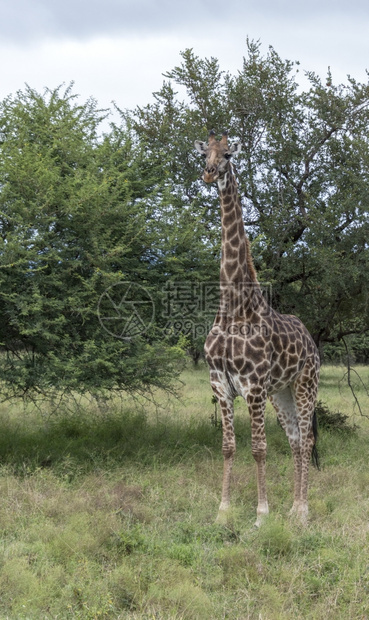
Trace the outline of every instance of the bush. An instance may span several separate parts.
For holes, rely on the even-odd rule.
[[[349,416],[339,411],[333,412],[320,399],[316,404],[315,410],[317,415],[318,425],[321,428],[329,431],[333,431],[341,433],[352,433],[356,432],[357,426],[349,422]]]

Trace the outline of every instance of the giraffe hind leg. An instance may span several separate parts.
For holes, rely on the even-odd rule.
[[[317,466],[319,466],[316,449],[316,437],[317,433],[315,411],[315,405],[317,386],[303,375],[296,380],[294,387],[294,398],[300,429],[301,470],[301,479],[300,504],[298,512],[304,522],[306,521],[308,512],[308,478],[310,461],[312,456],[315,461]]]
[[[300,513],[301,509],[301,487],[302,465],[302,460],[300,436],[300,431],[297,411],[294,398],[290,386],[271,396],[270,399],[277,414],[280,423],[287,436],[292,452],[294,463],[294,501],[290,513]]]

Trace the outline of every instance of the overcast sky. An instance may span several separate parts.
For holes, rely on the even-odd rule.
[[[196,55],[218,58],[222,69],[234,72],[241,68],[246,49],[246,37],[261,41],[264,52],[271,44],[282,58],[300,61],[302,70],[312,70],[324,77],[330,65],[335,82],[345,81],[348,73],[362,82],[367,80],[365,69],[369,68],[369,0],[303,0],[161,0],[0,0],[0,99],[23,88],[25,83],[42,92],[44,87],[53,88],[62,83],[75,82],[74,92],[79,93],[83,100],[93,95],[101,107],[110,107],[113,100],[121,108],[130,108],[150,102],[153,91],[160,89],[163,79],[162,74],[180,63],[180,50],[192,47]]]

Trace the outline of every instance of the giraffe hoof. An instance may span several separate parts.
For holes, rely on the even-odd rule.
[[[269,513],[268,503],[266,502],[264,503],[259,504],[257,511],[257,519],[254,525],[258,528],[262,525]]]
[[[290,516],[296,518],[298,521],[302,526],[306,526],[308,522],[308,506],[299,502],[294,502],[294,503],[289,513]]]
[[[308,514],[307,509],[305,510],[300,510],[298,514],[298,518],[300,523],[303,527],[306,527],[308,524]]]
[[[216,524],[223,525],[227,525],[229,518],[228,510],[221,509],[223,510],[219,510],[218,513],[216,520],[215,519]]]
[[[289,514],[290,516],[294,516],[298,514],[300,505],[299,502],[295,501],[293,504],[292,508],[290,509]]]
[[[254,524],[254,527],[259,528],[265,523],[266,517],[268,516],[267,512],[266,514],[262,514],[258,515],[256,520]]]

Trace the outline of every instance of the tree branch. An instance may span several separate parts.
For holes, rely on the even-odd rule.
[[[347,344],[344,338],[341,339],[345,347],[347,358],[347,371],[343,376],[342,380],[347,376],[347,383],[350,388],[352,394],[361,416],[369,419],[369,416],[363,413],[359,400],[355,392],[355,390],[351,380],[351,374],[354,373],[359,380],[360,383],[364,389],[367,395],[369,396],[369,391],[359,374],[350,364],[350,359]]]

